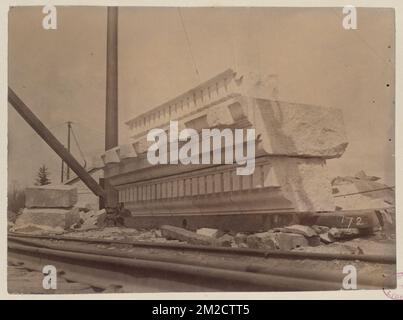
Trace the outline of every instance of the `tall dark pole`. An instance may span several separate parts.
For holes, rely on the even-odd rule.
[[[105,126],[105,150],[118,146],[118,7],[108,7],[107,12],[107,39],[106,84],[106,103]]]
[[[65,182],[64,181],[64,160],[62,160],[61,167],[61,183]]]
[[[67,149],[70,154],[70,147],[71,145],[70,140],[71,130],[71,126],[72,122],[68,121],[67,123],[68,131],[67,140],[68,138],[68,144],[67,142],[68,146]],[[70,169],[68,165],[67,167],[67,173],[66,177],[68,181],[70,178]]]
[[[118,144],[118,7],[108,7],[107,12],[107,45],[106,68],[106,103],[105,126],[105,150],[108,150],[117,146]],[[109,182],[107,179],[105,179],[104,186],[107,196],[104,204],[109,207],[117,207],[118,197],[117,192]]]

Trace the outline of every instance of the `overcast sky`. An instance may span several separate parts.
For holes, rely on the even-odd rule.
[[[119,143],[125,143],[129,140],[125,121],[170,99],[229,67],[279,75],[279,100],[339,108],[343,111],[349,145],[343,157],[327,162],[332,175],[351,175],[362,169],[368,174],[382,177],[387,184],[394,185],[394,11],[387,9],[358,9],[358,30],[345,30],[342,26],[342,9],[239,8],[235,9],[182,8],[183,26],[177,8],[119,8]],[[67,130],[66,121],[74,121],[73,128],[86,156],[102,151],[104,144],[106,32],[106,7],[57,7],[57,30],[43,30],[42,25],[42,7],[15,7],[9,13],[9,85],[61,141],[66,142]],[[17,182],[21,187],[33,183],[40,164],[48,165],[53,182],[60,182],[60,159],[34,132],[9,105],[8,128],[9,132],[8,163],[9,183]],[[73,142],[72,153],[82,160]],[[189,38],[188,44],[184,26]]]

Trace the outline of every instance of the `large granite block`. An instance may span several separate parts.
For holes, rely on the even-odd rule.
[[[75,187],[64,185],[49,185],[45,186],[37,186],[29,187],[25,189],[25,197],[26,195],[25,206],[28,208],[71,208],[76,204],[77,200],[77,190]]]
[[[32,209],[24,208],[22,214],[18,216],[14,227],[15,231],[17,231],[29,227],[33,227],[46,230],[65,230],[70,228],[74,224],[79,222],[80,218],[79,212],[78,208],[69,209],[47,208],[38,208]]]
[[[250,100],[253,104],[253,111],[252,128],[255,128],[257,136],[261,133],[263,148],[267,154],[293,156],[304,156],[326,158],[338,158],[343,154],[348,144],[344,128],[344,124],[341,110],[311,105],[256,99],[258,100]]]

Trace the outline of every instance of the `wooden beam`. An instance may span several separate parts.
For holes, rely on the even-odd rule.
[[[18,96],[9,86],[8,91],[8,101],[22,117],[36,132],[67,164],[93,193],[100,197],[105,198],[105,192],[93,178],[79,163],[58,140],[40,120]]]

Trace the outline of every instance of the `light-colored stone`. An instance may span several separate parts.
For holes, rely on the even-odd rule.
[[[308,240],[303,236],[299,234],[288,233],[278,232],[275,233],[271,232],[263,232],[254,234],[247,237],[247,244],[249,248],[256,248],[274,250],[281,250],[286,251],[290,250],[304,246],[308,246]]]
[[[187,242],[192,244],[201,245],[206,245],[221,246],[221,242],[217,239],[207,236],[201,235],[191,231],[182,228],[166,225],[164,225],[160,228],[162,236],[168,239],[178,240]]]
[[[261,233],[257,233],[247,236],[246,240],[246,244],[247,244],[249,248],[261,248],[273,250],[277,249],[276,240],[276,239],[273,233],[268,232],[265,232]]]
[[[132,143],[128,144],[127,144],[120,146],[119,152],[119,156],[121,160],[138,157],[134,147]]]
[[[244,233],[237,233],[234,238],[235,243],[239,246],[242,245],[246,245],[248,235]]]
[[[348,239],[356,237],[360,235],[360,230],[356,228],[332,228],[329,230],[329,234],[335,239],[341,240],[344,239]]]
[[[274,233],[274,234],[276,241],[277,248],[280,250],[287,251],[301,247],[308,246],[308,240],[303,236],[299,234],[287,233]]]
[[[343,154],[348,144],[344,128],[344,124],[341,110],[317,106],[276,101],[264,100],[254,100],[254,104],[256,115],[253,122],[257,134],[262,134],[262,140],[263,148],[268,154],[321,157],[322,158],[338,158]]]
[[[209,228],[199,228],[201,229],[197,229],[196,232],[197,234],[214,238],[218,238],[222,236],[223,234],[223,232],[217,229]]]
[[[25,189],[25,198],[26,196],[25,205],[28,208],[71,208],[76,204],[77,200],[77,188],[71,186],[65,185],[48,185],[44,186],[37,186],[29,187]]]
[[[331,189],[330,180],[326,166],[326,160],[319,158],[301,158],[285,157],[283,158],[275,158],[271,160],[272,166],[276,173],[277,180],[283,194],[287,199],[291,201],[296,211],[314,212],[319,211],[329,212],[335,210],[334,200]]]
[[[115,147],[106,151],[104,155],[102,155],[102,158],[105,164],[119,163],[120,161],[119,155],[118,153],[120,149],[119,147]]]
[[[329,232],[327,232],[319,234],[320,240],[326,244],[327,244],[331,243],[335,241],[334,239]]]
[[[330,228],[326,226],[312,225],[311,227],[318,235],[324,233],[328,232]]]
[[[80,213],[81,223],[77,224],[77,228],[81,230],[89,230],[99,228],[104,226],[104,222],[106,214],[106,209],[101,209],[103,210],[91,210],[87,212],[80,211]]]
[[[224,234],[218,238],[218,240],[221,246],[226,247],[231,247],[234,242],[234,238],[230,235],[228,234]]]
[[[141,214],[204,214],[233,211],[246,214],[250,212],[327,212],[335,210],[334,200],[325,160],[342,156],[347,144],[341,110],[318,106],[277,101],[277,77],[273,75],[266,76],[247,72],[240,73],[230,69],[224,72],[155,108],[150,110],[127,122],[133,139],[133,146],[138,157],[128,159],[117,164],[113,163],[105,168],[105,176],[112,185],[118,187],[122,201],[129,210]],[[147,142],[147,133],[154,128],[160,128],[169,132],[170,121],[178,120],[179,128],[192,128],[196,130],[227,127],[236,128],[255,129],[256,163],[255,173],[250,177],[234,175],[236,166],[225,165],[201,164],[156,166],[149,164],[145,155],[151,142]],[[165,191],[167,185],[177,185],[177,190],[172,188],[172,193]],[[151,190],[151,194],[136,192],[140,190]],[[163,190],[162,195],[158,193],[159,188]],[[125,146],[120,149],[120,157]]]
[[[47,229],[49,230],[53,228],[65,230],[69,229],[73,225],[80,221],[79,208],[67,209],[43,208],[35,208],[33,209],[25,208],[22,213],[17,219],[14,227],[15,231],[29,227],[35,227],[41,229]]]
[[[105,164],[101,156],[97,154],[91,157],[91,164],[90,162],[91,167],[96,168],[102,168],[106,165]]]
[[[317,236],[317,234],[311,227],[303,225],[290,225],[292,226],[288,226],[284,227],[285,232],[291,233],[300,234],[308,238],[311,237]]]

